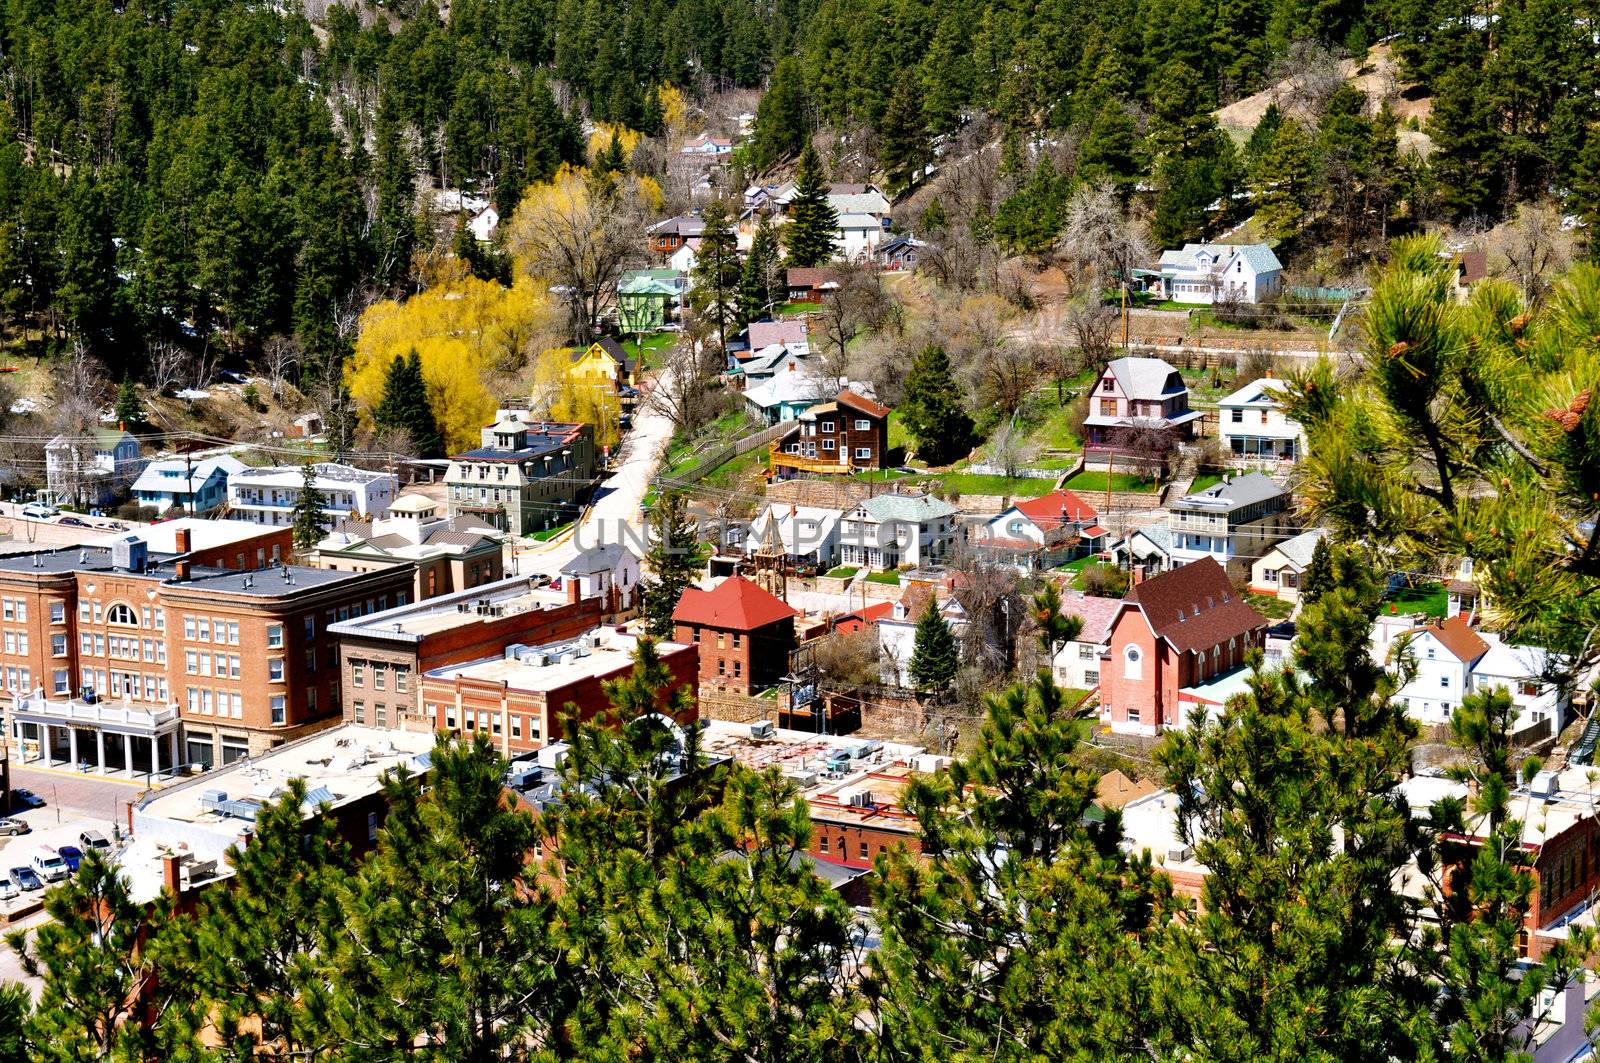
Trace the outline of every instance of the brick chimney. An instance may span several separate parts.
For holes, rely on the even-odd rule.
[[[581,596],[580,581],[576,575],[569,575],[564,578],[566,593],[566,602],[569,604],[575,604],[581,600]]]
[[[189,581],[191,572],[191,566],[189,560],[177,560],[175,568],[175,579],[179,582],[185,582]]]
[[[175,531],[175,540],[176,552],[182,554],[190,553],[191,547],[191,531],[187,528],[180,528]]]
[[[175,895],[179,895],[181,891],[181,868],[183,860],[182,856],[178,854],[167,854],[162,856],[162,869],[163,885]]]

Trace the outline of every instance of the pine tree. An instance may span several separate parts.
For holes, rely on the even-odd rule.
[[[741,269],[737,247],[737,237],[729,209],[721,200],[714,200],[702,210],[703,229],[693,272],[694,282],[689,294],[689,302],[701,319],[715,326],[719,349],[725,350],[729,333],[738,327],[740,317]]]
[[[124,377],[118,391],[114,409],[114,415],[119,423],[125,426],[132,426],[142,423],[144,412],[135,386],[131,378]]]
[[[942,347],[935,345],[924,349],[913,361],[906,378],[904,398],[897,412],[912,440],[917,456],[933,465],[945,464],[965,454],[972,444],[974,425],[961,400],[964,393],[953,377],[948,355]]]
[[[795,193],[790,204],[791,220],[784,230],[787,247],[787,264],[791,267],[816,267],[830,260],[834,254],[838,221],[837,213],[828,202],[828,187],[820,160],[813,146],[807,142],[801,152],[797,168]]]
[[[879,155],[887,180],[889,195],[897,195],[913,187],[921,170],[932,160],[932,147],[924,125],[921,93],[916,74],[908,69],[898,78],[879,125]]]
[[[315,463],[308,461],[302,465],[302,486],[290,515],[294,545],[298,553],[306,554],[315,549],[326,533],[329,521],[324,511],[326,500],[315,484],[316,468]]]
[[[92,849],[84,855],[78,873],[45,895],[45,911],[51,918],[33,931],[13,930],[5,935],[24,972],[43,983],[37,1003],[25,1026],[32,1051],[23,1058],[42,1061],[178,1059],[193,1058],[198,1046],[194,1033],[200,1022],[189,974],[179,959],[186,952],[179,940],[190,930],[187,918],[175,916],[170,892],[147,902],[133,898],[127,876]]]
[[[620,174],[625,172],[627,168],[627,161],[618,130],[613,130],[608,146],[597,156],[595,167],[600,174]]]
[[[699,545],[693,522],[688,518],[685,497],[674,492],[662,495],[651,513],[652,543],[645,559],[649,575],[640,582],[640,610],[646,632],[655,638],[669,638],[674,632],[672,615],[684,589],[692,583],[698,571]]]
[[[959,646],[936,601],[931,596],[915,627],[912,657],[909,662],[908,673],[914,689],[925,696],[944,697],[949,693],[959,668]]]
[[[740,280],[739,304],[740,318],[743,323],[771,316],[785,301],[786,293],[781,266],[777,236],[764,217],[755,232]]]
[[[1133,117],[1119,101],[1111,100],[1098,111],[1086,135],[1079,152],[1077,176],[1080,182],[1091,185],[1103,180],[1111,182],[1124,199],[1130,194],[1138,180],[1139,168],[1135,160],[1137,144],[1137,125]]]
[[[415,166],[403,137],[400,118],[389,104],[394,94],[384,93],[381,98],[374,128],[375,147],[374,168],[376,203],[373,239],[378,258],[377,265],[379,279],[390,287],[400,285],[409,273],[415,238],[414,218]]]
[[[442,735],[432,751],[426,792],[405,772],[389,772],[383,787],[388,809],[375,852],[363,863],[351,887],[343,893],[329,962],[329,1017],[332,1036],[341,1044],[362,1046],[367,1058],[398,1058],[412,1054],[417,1043],[428,1045],[429,1058],[480,1061],[501,1060],[511,1047],[550,1040],[559,960],[549,941],[550,901],[528,874],[527,859],[536,838],[534,819],[507,797],[503,778],[508,765],[495,751],[487,732],[478,731],[460,739]]]
[[[766,169],[802,151],[809,139],[810,127],[806,111],[807,90],[800,60],[793,56],[785,56],[774,66],[767,91],[762,95],[757,111],[752,150],[752,163],[759,169]]]
[[[994,232],[1013,252],[1044,252],[1053,245],[1062,228],[1070,181],[1059,174],[1048,154],[1040,156],[1028,181],[1016,192],[1001,203],[994,216]]]
[[[886,1059],[1023,1060],[1050,1058],[1128,1058],[1146,1054],[1148,999],[1139,963],[1172,909],[1170,886],[1155,876],[1148,857],[1129,858],[1120,847],[1120,820],[1094,808],[1097,775],[1082,764],[1080,743],[1088,728],[1045,669],[1032,681],[987,697],[985,719],[973,754],[940,774],[915,777],[904,803],[923,828],[922,855],[893,850],[881,855],[875,917],[883,932],[882,946],[871,955],[867,989],[877,1021],[878,1049]]]
[[[1333,577],[1329,541],[1329,537],[1325,533],[1316,540],[1310,562],[1302,574],[1299,583],[1299,601],[1305,605],[1313,604],[1332,588]]]
[[[1456,66],[1443,75],[1437,83],[1427,128],[1435,147],[1428,160],[1442,206],[1454,219],[1487,212],[1497,203],[1500,193],[1501,140],[1479,71],[1469,66]]]
[[[315,1058],[328,1044],[321,1014],[325,985],[317,966],[323,958],[322,947],[343,923],[330,923],[339,909],[340,891],[348,885],[350,854],[328,809],[306,817],[307,788],[304,779],[291,779],[282,798],[263,807],[247,844],[230,848],[227,861],[236,871],[228,887],[208,891],[196,918],[192,966],[216,1028],[231,1041],[246,1044],[259,1053],[261,1045],[278,1045],[295,1057]]]
[[[1309,203],[1314,167],[1312,143],[1301,124],[1293,118],[1286,118],[1280,124],[1269,149],[1262,157],[1251,179],[1258,221],[1267,238],[1280,241],[1293,239],[1307,223]]]
[[[396,354],[385,378],[382,398],[373,415],[374,421],[379,427],[404,429],[420,456],[436,457],[443,452],[442,434],[429,401],[419,352],[414,347],[405,358]]]

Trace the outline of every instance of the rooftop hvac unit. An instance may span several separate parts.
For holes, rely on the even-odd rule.
[[[557,769],[568,756],[569,748],[566,743],[558,741],[542,747],[538,750],[537,757],[538,763],[542,768]]]
[[[525,644],[517,643],[513,643],[506,646],[504,652],[504,658],[509,661],[518,660],[529,649]]]
[[[1182,862],[1193,858],[1194,854],[1194,850],[1192,846],[1188,845],[1176,845],[1169,847],[1166,856],[1166,861],[1173,863]]]
[[[774,724],[770,721],[760,721],[750,725],[749,732],[749,736],[754,739],[768,739],[773,737],[775,732]]]
[[[559,659],[561,664],[572,664],[577,658],[577,654],[571,650],[562,654]]]
[[[798,770],[787,772],[786,776],[802,789],[808,789],[816,784],[818,780],[817,772]]]
[[[876,807],[875,795],[869,791],[861,791],[850,796],[849,803],[851,807],[858,808],[872,808]]]
[[[1545,770],[1535,774],[1530,785],[1530,790],[1533,795],[1547,801],[1553,800],[1557,796],[1559,776],[1557,772]]]

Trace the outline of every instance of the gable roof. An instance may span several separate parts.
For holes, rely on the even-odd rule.
[[[883,494],[864,500],[859,506],[867,515],[879,521],[896,520],[917,523],[952,515],[957,512],[956,507],[930,495],[915,495]]]
[[[1039,527],[1060,525],[1067,522],[1076,523],[1092,522],[1098,518],[1097,511],[1071,490],[1059,489],[1034,499],[1015,502],[1012,507]]]
[[[1280,403],[1279,395],[1288,387],[1285,380],[1275,377],[1262,377],[1245,385],[1219,401],[1219,406],[1225,407],[1242,406],[1273,407]]]
[[[1130,802],[1156,793],[1161,788],[1149,780],[1134,780],[1118,769],[1113,769],[1100,778],[1098,782],[1095,803],[1105,810],[1120,809]]]
[[[1079,591],[1063,590],[1060,596],[1061,601],[1060,610],[1063,615],[1080,617],[1083,621],[1083,626],[1075,642],[1103,644],[1109,640],[1111,626],[1122,604],[1120,599],[1092,596]]]
[[[1138,399],[1158,399],[1169,394],[1175,394],[1188,390],[1182,381],[1181,375],[1177,376],[1175,387],[1167,387],[1177,371],[1168,363],[1159,358],[1126,357],[1112,360],[1106,368],[1115,378],[1126,396]]]
[[[786,285],[791,288],[817,288],[829,283],[837,283],[836,271],[826,267],[815,267],[801,268],[797,267],[786,269]]]
[[[797,616],[798,612],[780,599],[742,577],[734,576],[725,579],[709,592],[691,587],[685,589],[673,613],[673,621],[743,631],[749,631]]]
[[[1489,644],[1458,616],[1433,621],[1412,630],[1413,635],[1428,634],[1434,637],[1450,654],[1463,663],[1475,661],[1489,650]]]
[[[1327,529],[1315,528],[1278,543],[1273,549],[1283,556],[1286,560],[1302,571],[1309,566],[1318,541],[1327,536]]]
[[[577,555],[560,570],[562,575],[587,575],[617,570],[624,562],[625,558],[631,558],[637,562],[637,556],[625,545],[618,543],[609,543],[592,547]]]
[[[835,402],[877,418],[886,418],[890,411],[888,407],[848,389],[844,389],[836,397]]]
[[[588,346],[574,346],[569,359],[575,363],[579,361],[594,347],[598,347],[615,360],[624,372],[630,371],[631,366],[630,359],[625,349],[614,339],[610,337],[600,337]]]
[[[1178,503],[1214,510],[1221,509],[1232,510],[1285,495],[1285,490],[1269,477],[1259,472],[1250,472],[1243,475],[1224,480],[1205,489],[1183,497]]]
[[[835,629],[853,620],[859,621],[863,626],[874,624],[892,613],[895,603],[890,600],[885,600],[833,617],[830,624]]]
[[[1265,619],[1236,594],[1222,566],[1209,556],[1137,584],[1122,603],[1141,608],[1153,631],[1180,652],[1202,650],[1266,626]]]
[[[783,345],[808,342],[807,324],[802,320],[790,320],[786,321],[753,321],[746,327],[749,346],[752,351],[758,351],[772,345]]]

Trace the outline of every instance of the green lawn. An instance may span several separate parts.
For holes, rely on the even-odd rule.
[[[1112,472],[1109,490],[1117,492],[1154,492],[1160,488],[1156,480],[1130,473]],[[1070,479],[1066,484],[1067,488],[1076,491],[1103,492],[1108,489],[1107,475],[1104,471],[1085,470]]]
[[[891,410],[887,420],[887,445],[892,450],[899,448],[908,448],[910,444],[909,434],[897,410]]]
[[[573,522],[569,521],[532,534],[531,538],[542,542],[550,540],[558,536],[573,526]]]
[[[1085,568],[1096,562],[1095,556],[1090,554],[1061,566],[1060,570],[1071,574],[1070,586],[1074,589],[1080,591],[1084,590],[1082,583],[1082,574]]]
[[[853,566],[839,566],[825,573],[827,578],[845,579],[849,579],[855,576],[859,569]]]
[[[1208,471],[1195,475],[1190,488],[1191,493],[1197,493],[1222,482],[1223,472]]]
[[[887,570],[889,571],[874,572],[867,574],[866,581],[874,583],[898,586],[901,582],[898,570]]]
[[[621,345],[627,353],[641,363],[642,368],[647,370],[659,365],[663,352],[670,350],[675,344],[679,334],[670,332],[664,332],[647,335],[640,344],[632,340],[624,340]]]
[[[1402,587],[1389,596],[1388,601],[1396,607],[1398,613],[1424,613],[1433,617],[1444,618],[1448,603],[1446,587],[1441,583],[1426,583],[1411,587]]]
[[[1047,494],[1053,489],[1054,483],[1053,479],[1019,477],[1009,478],[1004,476],[955,472],[937,475],[947,490],[957,492],[960,496],[977,495],[988,495],[1032,498]]]
[[[1293,604],[1277,597],[1252,593],[1247,593],[1246,598],[1248,603],[1262,615],[1270,620],[1287,619],[1293,611]]]
[[[778,317],[815,312],[821,309],[820,304],[802,301],[798,302],[788,302],[777,308],[774,316]]]
[[[706,486],[726,489],[737,485],[744,475],[752,469],[765,463],[768,451],[763,447],[758,447],[746,453],[733,458],[706,475],[700,482]]]

